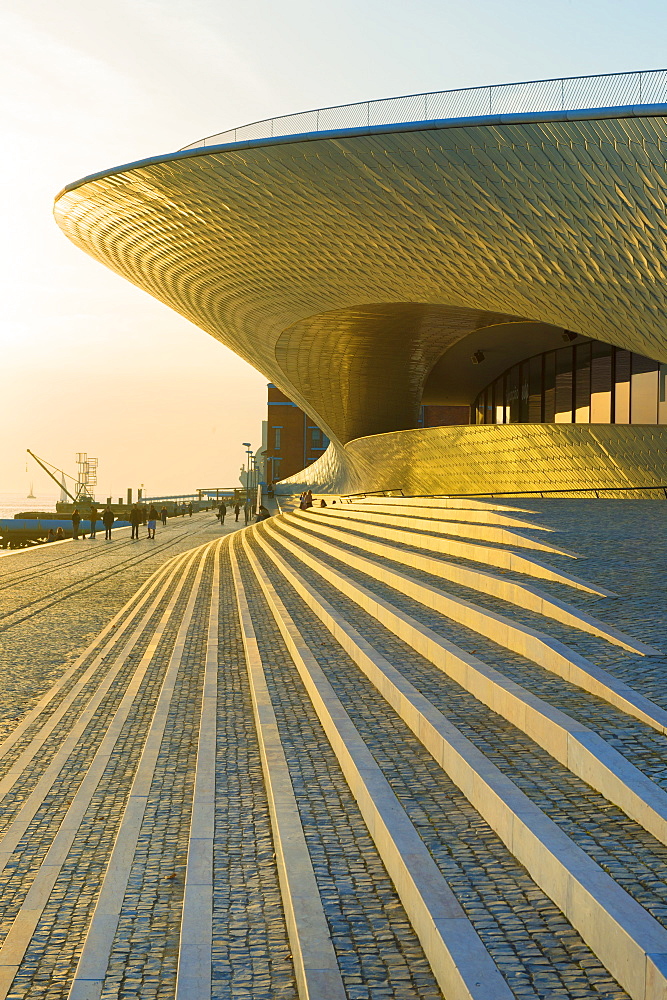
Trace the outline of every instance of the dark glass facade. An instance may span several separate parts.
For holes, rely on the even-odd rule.
[[[573,423],[667,424],[667,365],[600,342],[584,342],[534,356],[511,367],[479,394],[473,407],[473,419],[477,424],[526,422]]]

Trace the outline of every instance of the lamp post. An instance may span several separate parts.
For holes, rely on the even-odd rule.
[[[242,444],[246,451],[247,460],[246,465],[246,503],[249,499],[250,493],[251,461],[250,462],[251,451],[251,442],[243,442]]]

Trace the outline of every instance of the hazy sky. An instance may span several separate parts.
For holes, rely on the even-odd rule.
[[[100,459],[99,497],[144,484],[149,492],[186,491],[206,485],[229,485],[236,481],[246,439],[258,446],[265,410],[266,380],[216,341],[71,246],[52,221],[52,199],[63,185],[91,172],[180,147],[202,136],[258,119],[321,106],[399,94],[546,77],[664,67],[667,14],[664,3],[611,0],[410,0],[341,0],[331,3],[299,0],[0,0],[0,121],[4,139],[0,169],[3,221],[0,231],[2,310],[0,317],[0,491],[25,487],[25,447],[73,472],[75,451],[87,451]]]

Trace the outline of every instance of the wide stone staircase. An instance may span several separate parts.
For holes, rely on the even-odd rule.
[[[288,512],[175,558],[152,577],[0,746],[2,932],[0,997],[47,997],[310,998],[314,1000],[576,998],[665,1000],[667,991],[667,709],[623,680],[624,663],[658,663],[662,652],[614,626],[614,594],[580,575],[565,532],[549,531],[522,507],[470,501],[385,497]]]

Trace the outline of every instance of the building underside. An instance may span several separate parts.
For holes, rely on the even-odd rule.
[[[608,112],[510,117],[464,124],[444,121],[270,139],[183,151],[111,170],[70,185],[58,197],[54,214],[70,240],[207,331],[257,368],[306,412],[331,440],[330,450],[306,475],[319,488],[345,491],[396,488],[431,494],[634,485],[667,481],[667,412],[664,401],[667,356],[666,191],[667,116],[653,109]],[[569,365],[570,403],[559,411],[549,402],[548,361],[541,361],[539,389],[529,383],[529,358],[559,358],[565,346],[573,352]],[[422,404],[469,405],[475,426],[416,429]],[[628,370],[628,391],[651,397],[651,405],[625,409],[617,361],[595,362],[597,357],[627,358],[629,351],[641,360]]]

